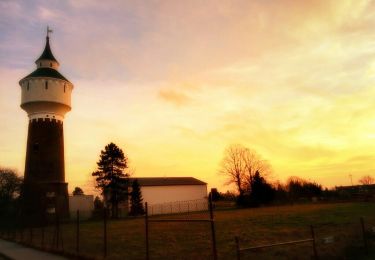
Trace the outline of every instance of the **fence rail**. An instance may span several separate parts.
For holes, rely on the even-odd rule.
[[[170,202],[159,204],[148,204],[148,212],[149,216],[156,215],[170,214],[181,213],[187,213],[201,211],[207,211],[209,210],[208,206],[207,199],[197,199],[199,200],[178,201]]]
[[[300,240],[297,240],[293,241],[283,242],[271,244],[257,246],[244,248],[240,248],[239,251],[244,252],[242,251],[254,250],[266,248],[278,246],[291,245],[299,244],[308,242],[312,242],[315,240],[311,239],[304,239]],[[237,241],[239,240],[236,240],[237,244],[238,243]]]
[[[213,256],[214,260],[217,260],[217,254],[216,237],[215,233],[214,216],[213,211],[212,196],[210,192],[208,199],[208,204],[206,200],[206,202],[208,206],[210,215],[209,214],[209,219],[181,219],[175,218],[177,219],[153,219],[149,218],[149,213],[148,215],[149,210],[147,201],[145,204],[145,226],[146,248],[146,259],[149,260],[149,223],[152,222],[186,222],[190,223],[194,222],[196,223],[201,222],[208,222],[212,225],[210,225],[211,229],[212,244]]]
[[[21,225],[10,228],[6,227],[0,231],[0,237],[10,240],[15,241],[41,249],[57,252],[64,252],[79,258],[87,257],[89,255],[95,256],[112,257],[115,253],[115,242],[110,239],[118,240],[118,234],[122,232],[126,236],[126,228],[119,232],[116,236],[112,234],[118,222],[108,220],[108,211],[104,208],[101,214],[101,220],[95,224],[98,232],[90,235],[95,235],[95,248],[85,244],[89,231],[93,222],[81,220],[79,210],[72,217],[73,222],[67,223],[57,217],[54,221],[48,223],[49,225],[38,227],[28,227]],[[310,243],[312,247],[312,254],[315,259],[326,256],[331,250],[341,250],[340,246],[354,242],[361,247],[361,252],[366,254],[373,253],[375,242],[375,220],[369,214],[366,219],[362,217],[343,223],[322,223],[318,225],[311,226],[309,232],[300,233],[297,237],[291,236],[288,241],[276,240],[272,238],[274,242],[259,245],[246,243],[244,238],[235,237],[235,248],[232,247],[230,254],[240,259],[249,253],[270,253],[266,250],[260,249],[293,246],[304,244],[303,248],[310,250]],[[206,202],[208,211],[191,215],[150,216],[147,211],[150,208],[146,206],[146,214],[141,218],[135,218],[133,222],[124,221],[124,223],[137,223],[139,230],[145,229],[145,237],[141,236],[137,246],[141,245],[139,250],[142,255],[145,249],[146,259],[152,258],[150,251],[150,244],[153,240],[149,236],[153,229],[152,225],[158,223],[181,223],[185,222],[193,225],[186,226],[194,233],[196,223],[203,223],[205,248],[211,249],[205,253],[210,253],[216,260],[218,256],[216,240],[217,238],[213,206],[210,196]],[[265,218],[253,217],[257,221],[252,223],[266,225]],[[221,244],[223,240],[222,233],[218,235]],[[233,237],[229,236],[228,241],[232,241]],[[210,231],[205,226],[209,223]],[[182,226],[176,225],[177,229]],[[281,251],[287,249],[276,249]],[[207,214],[207,218],[202,216]],[[282,223],[292,223],[283,221]],[[151,232],[149,228],[151,224]]]
[[[314,259],[318,259],[318,257],[316,247],[315,234],[313,226],[310,226],[311,235],[312,237],[308,239],[304,239],[291,241],[282,242],[270,244],[261,245],[257,246],[241,248],[240,245],[240,241],[238,236],[235,237],[237,259],[240,260],[241,258],[241,252],[250,251],[267,248],[283,246],[291,245],[295,245],[305,243],[312,243],[312,247],[313,251]]]

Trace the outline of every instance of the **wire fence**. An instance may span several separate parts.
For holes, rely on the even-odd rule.
[[[250,238],[245,234],[240,235],[233,238],[236,250],[236,259],[252,259],[256,257],[263,259],[373,259],[368,255],[375,256],[375,214],[373,217],[353,219],[340,223],[331,222],[312,225],[309,227],[297,227],[294,231],[286,230],[282,227],[278,230],[261,236]],[[255,225],[262,225],[262,221],[258,221],[261,223],[251,223]],[[287,221],[279,224],[282,226],[287,225]],[[294,223],[289,223],[290,226]]]
[[[207,217],[199,218],[187,218],[189,217],[182,218],[178,217],[166,218],[150,218],[149,213],[149,208],[147,202],[145,204],[145,226],[146,248],[146,259],[149,260],[150,258],[150,251],[149,247],[150,241],[150,228],[149,230],[150,223],[185,223],[194,224],[205,223],[210,225],[212,248],[212,256],[214,260],[217,260],[218,256],[217,255],[217,249],[215,228],[215,224],[212,199],[210,194],[208,201],[208,206],[209,214]],[[195,211],[202,210],[200,211],[207,210],[207,201],[202,205],[201,201],[195,201]],[[191,203],[187,203],[188,209],[190,204]],[[171,214],[173,208],[171,204]],[[179,214],[182,211],[178,211]],[[200,208],[197,206],[200,205]],[[181,210],[180,206],[179,210]],[[200,202],[200,204],[197,203]]]
[[[178,201],[174,202],[170,202],[159,204],[148,204],[148,212],[149,216],[157,215],[172,214],[188,213],[200,211],[208,211],[209,209],[207,201],[207,199],[197,199],[199,200]]]
[[[90,212],[77,212],[71,215],[70,221],[56,219],[37,227],[27,227],[23,225],[3,226],[0,230],[1,238],[17,242],[43,250],[83,259],[103,258],[118,259],[226,259],[252,259],[256,257],[262,259],[341,259],[346,258],[359,259],[364,258],[371,259],[375,254],[375,211],[362,218],[349,215],[339,218],[327,215],[318,220],[311,218],[309,214],[301,215],[289,213],[281,207],[272,209],[272,212],[281,212],[277,214],[256,215],[257,209],[248,210],[252,214],[241,216],[244,211],[214,211],[214,204],[211,208],[208,200],[202,201],[183,202],[172,204],[167,204],[147,206],[147,215],[117,220],[108,219],[108,210],[97,211],[94,215],[94,219],[86,220],[82,217]],[[153,215],[149,214],[153,206],[155,211]]]

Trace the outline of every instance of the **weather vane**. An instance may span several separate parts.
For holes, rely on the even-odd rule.
[[[54,31],[48,27],[50,26],[47,26],[47,37],[49,37],[49,33],[52,33]]]

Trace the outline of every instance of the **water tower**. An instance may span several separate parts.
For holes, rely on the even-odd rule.
[[[62,218],[67,217],[69,213],[67,182],[65,182],[64,151],[63,122],[65,114],[71,110],[71,95],[73,88],[73,84],[58,72],[59,63],[52,53],[49,41],[49,35],[52,31],[47,28],[46,44],[43,52],[39,58],[35,61],[37,69],[19,81],[22,91],[21,108],[27,112],[29,120],[24,180],[23,209],[24,214],[31,218],[41,219],[46,216],[58,216]]]

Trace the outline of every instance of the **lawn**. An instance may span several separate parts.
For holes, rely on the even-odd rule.
[[[236,255],[234,237],[239,236],[241,247],[245,247],[300,239],[311,238],[310,225],[313,225],[316,237],[318,254],[320,259],[348,259],[373,259],[375,255],[374,233],[372,229],[375,225],[375,203],[365,203],[308,204],[300,205],[293,205],[252,209],[215,210],[215,225],[218,253],[219,259],[235,259]],[[150,223],[150,259],[212,259],[211,229],[209,223]],[[112,220],[108,222],[108,259],[145,259],[145,227],[143,218],[131,219]],[[99,258],[103,257],[103,221],[87,221],[80,224],[80,251],[82,255]],[[259,259],[311,259],[313,253],[311,243],[260,250],[254,252],[245,252],[241,255],[241,259],[249,259],[257,257]],[[64,251],[74,252],[76,248],[74,224],[64,224],[62,228]],[[363,247],[363,239],[360,221],[360,217],[364,218],[370,251],[366,257]],[[182,215],[161,216],[157,218],[208,218],[208,212],[201,212]],[[34,230],[33,237],[34,244],[40,240],[40,230]],[[52,237],[52,228],[45,234],[45,241],[51,242]],[[333,242],[327,244],[322,241],[327,237],[333,237]]]

